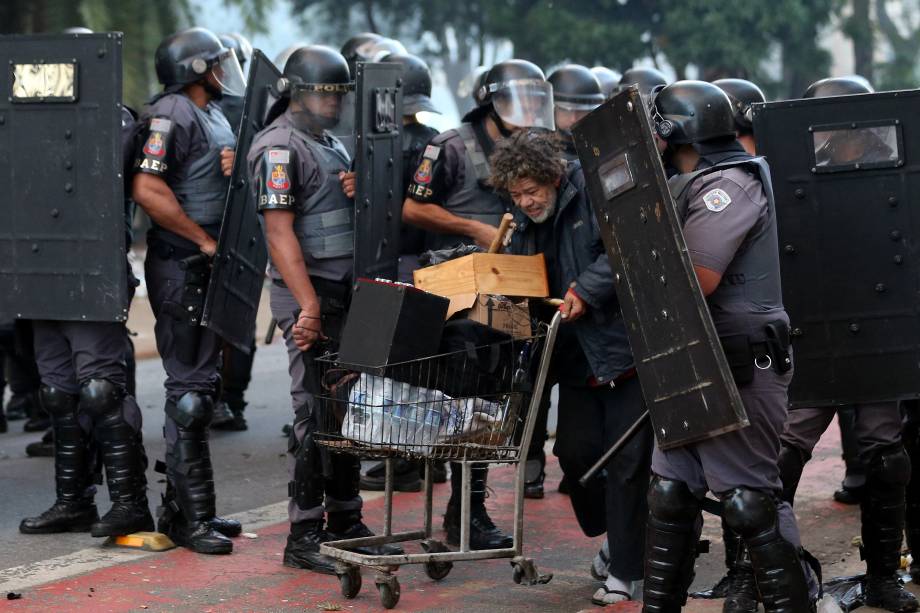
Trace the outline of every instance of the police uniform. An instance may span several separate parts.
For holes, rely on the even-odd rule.
[[[668,451],[655,447],[651,469],[656,476],[650,493],[651,523],[660,541],[669,529],[664,522],[673,522],[688,531],[699,530],[697,511],[681,512],[689,494],[698,500],[709,490],[722,500],[724,519],[734,530],[749,529],[751,516],[757,514],[761,534],[754,566],[756,572],[792,573],[787,547],[801,548],[800,537],[791,505],[779,498],[782,486],[777,462],[787,410],[787,390],[793,376],[787,346],[773,355],[761,353],[768,344],[766,325],[789,326],[782,300],[775,211],[768,167],[762,159],[750,157],[736,141],[723,145],[696,145],[703,154],[696,172],[672,176],[669,182],[683,226],[683,234],[692,263],[722,274],[719,286],[706,299],[718,334],[728,354],[732,346],[753,353],[759,364],[766,364],[769,355],[770,367],[760,369],[744,356],[742,370],[733,373],[750,422],[748,427]],[[768,609],[787,597],[793,602],[808,598],[793,581],[771,595]],[[679,591],[688,587],[657,583],[655,573],[646,576],[646,596],[661,589]],[[817,588],[810,573],[806,573],[810,592]]]
[[[403,170],[403,192],[406,192],[420,163],[424,152],[431,139],[440,134],[435,129],[420,123],[414,122],[403,126],[402,134]],[[409,224],[402,224],[400,231],[400,248],[399,281],[412,283],[413,279],[412,273],[418,266],[418,255],[425,249],[426,235],[425,231]]]
[[[247,157],[249,172],[260,212],[271,210],[294,211],[294,228],[315,290],[319,298],[323,333],[331,339],[339,339],[349,296],[353,261],[354,203],[343,192],[338,174],[349,170],[350,159],[341,142],[327,132],[318,137],[295,128],[290,109],[285,111],[254,139]],[[329,513],[359,511],[363,506],[358,487],[358,460],[346,454],[328,454],[333,468],[332,477],[326,479],[318,465],[320,453],[309,436],[315,429],[314,396],[318,389],[309,384],[313,359],[321,354],[322,348],[316,345],[304,353],[295,344],[292,333],[300,307],[272,262],[270,273],[273,283],[270,295],[272,313],[283,333],[288,351],[292,401],[295,419],[288,450],[291,477],[289,515],[291,523],[322,519],[325,511]]]
[[[196,244],[154,223],[148,233],[145,272],[149,298],[156,322],[154,331],[158,350],[166,373],[165,466],[157,467],[167,473],[167,488],[160,514],[160,532],[184,524],[192,527],[207,524],[222,534],[233,535],[240,533],[238,522],[230,528],[215,517],[216,501],[208,440],[208,430],[219,380],[218,367],[221,339],[212,331],[200,325],[200,314],[207,285],[208,269]],[[149,174],[164,180],[187,216],[216,240],[219,234],[229,182],[221,168],[221,150],[235,147],[235,136],[219,106],[212,101],[201,109],[187,96],[180,92],[159,94],[151,101],[141,116],[149,129],[135,161],[135,172]],[[232,549],[230,542],[217,538],[195,542],[197,535],[192,533],[190,547],[202,553],[224,553]],[[175,532],[185,540],[184,532]]]
[[[486,134],[484,124],[480,123],[464,123],[433,138],[423,152],[421,160],[415,170],[407,191],[407,196],[417,202],[438,204],[456,216],[475,220],[497,227],[500,223],[502,215],[509,210],[508,202],[504,200],[486,184],[490,174],[488,155],[492,152],[482,145],[491,142]],[[459,244],[473,244],[474,240],[466,236],[434,233],[428,232],[425,249],[441,249],[453,247]]]
[[[407,196],[417,202],[439,205],[456,216],[477,221],[498,227],[504,214],[510,210],[509,203],[487,185],[491,173],[488,157],[491,153],[492,142],[485,130],[484,122],[480,120],[473,123],[464,122],[458,128],[449,130],[434,137],[426,147],[409,183]],[[450,525],[449,540],[454,540],[455,512],[459,513],[461,482],[460,464],[452,464],[451,477],[452,493],[444,526]],[[460,245],[470,245],[476,242],[468,236],[427,232],[425,246],[427,250],[447,249]],[[484,510],[485,487],[488,471],[486,467],[472,467],[471,503],[475,508]],[[509,546],[511,539],[500,534],[490,520],[481,524],[485,529],[482,534],[488,533],[493,548]],[[473,542],[479,539],[474,535]]]

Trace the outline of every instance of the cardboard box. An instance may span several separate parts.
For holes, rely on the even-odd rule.
[[[455,318],[463,318],[475,321],[491,327],[507,334],[514,338],[524,338],[532,335],[528,302],[526,300],[516,303],[506,298],[488,295],[464,294],[451,297],[447,315],[447,319]]]
[[[443,296],[489,294],[516,297],[531,297],[538,298],[547,297],[549,293],[545,262],[542,254],[526,256],[499,254],[476,253],[433,266],[419,269],[414,272],[414,285],[420,289]]]

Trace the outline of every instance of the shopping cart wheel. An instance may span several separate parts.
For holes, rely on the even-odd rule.
[[[341,592],[344,598],[349,599],[355,598],[360,592],[362,585],[362,577],[359,567],[355,566],[348,566],[345,572],[337,573],[340,583]]]
[[[386,609],[391,609],[395,607],[399,601],[400,597],[400,586],[397,578],[393,575],[379,575],[375,580],[379,593],[382,606]]]
[[[439,581],[445,578],[450,572],[453,566],[452,562],[447,562],[431,561],[424,564],[425,574],[434,581]],[[433,539],[426,539],[419,544],[426,553],[442,553],[450,550],[440,541]]]
[[[539,573],[532,559],[518,556],[512,559],[511,563],[513,571],[512,577],[515,583],[531,586],[535,585],[548,583],[553,577],[551,573],[544,575]]]

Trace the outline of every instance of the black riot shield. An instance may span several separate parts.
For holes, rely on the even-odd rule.
[[[681,227],[651,131],[648,113],[635,86],[623,91],[579,122],[574,129],[576,146],[583,168],[589,193],[615,277],[616,288],[635,360],[638,375],[660,449],[669,449],[747,426],[746,414],[693,269],[681,231]]]
[[[121,141],[122,41],[121,33],[0,36],[0,56],[5,74],[0,77],[0,239],[0,321],[15,318],[88,321],[126,321],[128,312],[125,205]]]
[[[909,157],[920,151],[920,119],[915,112],[920,100],[918,90],[778,102],[756,107],[753,118],[758,151],[770,162],[776,201],[784,303],[791,319],[796,371],[789,391],[792,407],[830,406],[920,397],[920,261],[920,219],[915,202],[920,191],[920,164]]]
[[[276,99],[273,87],[282,73],[257,49],[251,59],[241,123],[230,187],[201,322],[243,352],[250,353],[254,338],[256,316],[263,286],[268,254],[259,216],[249,183],[246,156],[253,138],[263,128],[266,114]]]
[[[354,278],[384,278],[394,280],[398,277],[399,237],[401,223],[402,187],[402,91],[401,84],[402,66],[390,63],[358,63],[356,73],[356,132],[354,166],[357,177],[357,191],[355,197],[355,227]]]

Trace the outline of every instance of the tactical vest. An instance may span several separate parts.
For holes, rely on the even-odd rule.
[[[299,141],[311,151],[319,167],[323,182],[317,191],[308,199],[299,205],[293,227],[312,274],[327,277],[339,277],[342,269],[341,261],[336,266],[330,261],[345,258],[351,259],[354,249],[354,202],[344,194],[338,175],[349,170],[350,162],[347,152],[338,140],[332,140],[330,146],[295,131]]]
[[[486,185],[491,173],[487,157],[479,143],[472,125],[464,122],[456,130],[463,142],[465,151],[464,162],[464,183],[450,195],[441,206],[456,216],[481,222],[498,227],[503,214],[507,211],[507,207],[498,194]],[[430,233],[426,244],[427,249],[440,249],[449,248],[461,244],[473,244],[473,240],[468,236]]]
[[[236,139],[228,121],[216,105],[211,104],[208,112],[192,104],[195,113],[207,142],[207,151],[200,157],[189,161],[186,169],[170,186],[182,208],[189,218],[200,226],[219,225],[222,221],[230,178],[224,175],[221,169],[220,154],[224,148],[235,148]]]
[[[676,204],[678,215],[682,222],[686,220],[690,196],[688,187],[698,177],[729,168],[743,166],[756,169],[768,203],[767,217],[759,227],[755,227],[745,238],[725,272],[717,289],[706,298],[712,306],[724,307],[743,303],[770,306],[774,309],[770,318],[776,320],[776,310],[782,311],[783,307],[779,261],[775,200],[771,180],[769,167],[764,157],[752,157],[746,154],[726,156],[711,167],[690,173],[675,176],[668,182]]]

